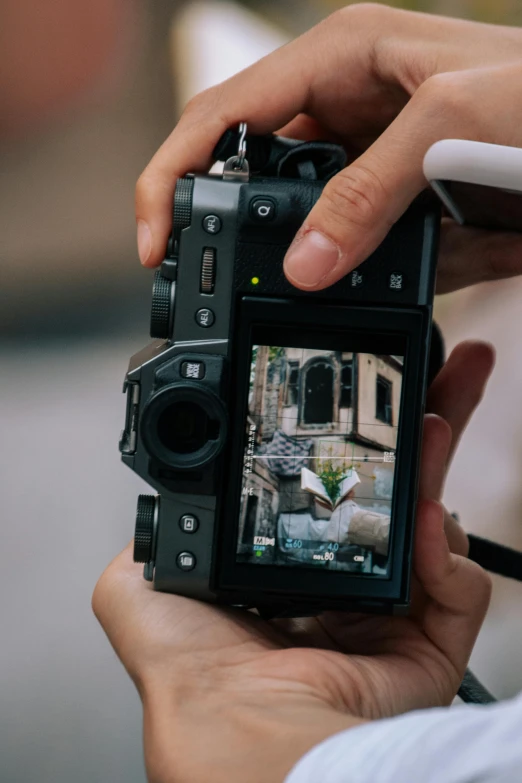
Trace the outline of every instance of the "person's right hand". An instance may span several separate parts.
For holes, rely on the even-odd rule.
[[[189,103],[178,124],[139,178],[136,195],[139,255],[145,266],[157,266],[163,259],[171,222],[171,205],[176,179],[188,172],[207,170],[211,162],[212,150],[223,132],[245,120],[252,134],[275,132],[294,138],[329,138],[343,143],[354,161],[328,183],[284,260],[287,277],[297,287],[310,290],[326,288],[364,261],[383,239],[389,229],[426,184],[422,169],[423,156],[432,143],[443,138],[463,138],[522,147],[522,30],[403,11],[376,4],[351,5],[333,15],[307,33],[223,83],[204,92]],[[441,293],[484,280],[522,273],[522,238],[519,234],[490,232],[462,227],[447,219],[444,226],[437,292]]]

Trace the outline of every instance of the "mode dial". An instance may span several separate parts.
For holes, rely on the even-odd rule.
[[[138,563],[146,563],[153,559],[154,520],[156,507],[156,498],[152,495],[140,495],[138,498],[136,520],[134,543],[134,561]]]

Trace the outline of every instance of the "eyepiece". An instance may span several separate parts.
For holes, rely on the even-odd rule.
[[[226,442],[227,420],[226,412],[220,399],[214,393],[195,384],[184,383],[166,386],[154,395],[143,410],[141,425],[141,434],[144,445],[151,457],[168,466],[179,470],[199,468],[215,460]]]

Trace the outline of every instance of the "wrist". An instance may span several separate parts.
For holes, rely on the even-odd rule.
[[[299,759],[310,749],[332,735],[364,723],[362,719],[342,713],[319,699],[299,694],[250,692],[246,691],[230,693],[217,689],[210,692],[198,691],[173,693],[168,687],[144,694],[145,755],[149,779],[155,783],[207,783],[211,776],[213,783],[228,783],[245,779],[252,783],[282,783]]]

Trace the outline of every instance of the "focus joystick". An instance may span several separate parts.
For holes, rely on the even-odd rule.
[[[137,507],[133,558],[136,563],[147,563],[153,559],[154,529],[155,524],[156,502],[156,497],[152,495],[139,495],[138,500]]]

